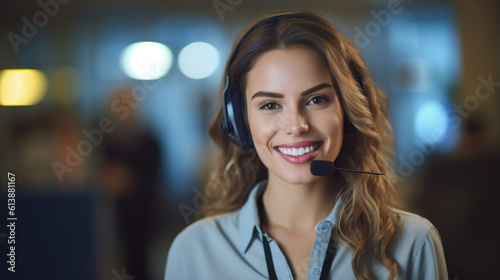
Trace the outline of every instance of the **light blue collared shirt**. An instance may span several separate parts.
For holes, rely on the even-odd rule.
[[[256,185],[250,194],[248,199],[241,209],[235,212],[206,218],[196,222],[184,229],[175,239],[170,248],[166,265],[165,280],[200,279],[269,279],[263,247],[257,204],[257,199],[263,192],[267,182],[263,181]],[[398,264],[398,273],[395,279],[424,279],[428,280],[437,279],[448,279],[444,255],[440,237],[435,227],[427,220],[417,215],[398,210],[391,210],[400,220],[403,228],[399,235],[393,239],[390,245],[391,252]],[[328,217],[318,223],[315,228],[316,238],[312,248],[310,260],[308,270],[308,280],[315,280],[319,279],[330,236],[331,229],[336,223],[341,203],[339,199]],[[351,251],[346,247],[338,245],[328,279],[355,279],[351,265]],[[276,273],[278,279],[293,279],[292,273],[284,255],[275,241],[264,233],[269,242]],[[367,264],[375,279],[387,279],[389,273],[386,268],[370,259]]]

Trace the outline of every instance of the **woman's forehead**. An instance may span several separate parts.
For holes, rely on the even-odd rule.
[[[282,93],[291,92],[300,92],[322,83],[332,83],[330,71],[321,56],[315,51],[309,48],[301,47],[295,47],[297,48],[275,49],[267,52],[258,57],[254,65],[247,75],[246,87],[246,91],[251,93],[255,91],[268,91]]]

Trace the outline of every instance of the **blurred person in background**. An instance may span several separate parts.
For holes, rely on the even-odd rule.
[[[160,148],[155,137],[144,128],[139,120],[138,109],[130,105],[131,99],[129,89],[121,89],[111,96],[108,116],[116,128],[111,132],[104,135],[102,146],[102,164],[101,171],[102,183],[106,192],[112,199],[120,242],[124,255],[126,273],[140,279],[152,279],[148,264],[148,253],[156,222],[158,190],[158,179],[160,159]]]

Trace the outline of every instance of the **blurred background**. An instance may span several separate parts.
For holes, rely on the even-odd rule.
[[[307,9],[327,17],[360,48],[374,80],[390,99],[389,117],[394,129],[396,152],[394,174],[403,200],[410,210],[426,217],[439,229],[445,250],[450,279],[489,279],[498,277],[495,267],[500,249],[499,203],[500,131],[500,2],[492,0],[420,1],[400,0],[310,1],[216,0],[169,1],[135,0],[77,1],[61,0],[3,1],[0,10],[0,120],[1,221],[7,225],[8,172],[15,174],[15,274],[7,271],[11,230],[0,225],[0,271],[1,279],[162,279],[168,248],[175,235],[191,222],[208,198],[200,190],[207,179],[216,154],[206,130],[219,102],[216,97],[221,85],[224,65],[235,38],[246,24],[261,14],[284,9]]]

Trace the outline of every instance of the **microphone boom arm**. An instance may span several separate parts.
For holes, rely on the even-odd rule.
[[[330,161],[320,160],[313,160],[311,164],[311,173],[316,176],[329,176],[333,174],[337,170],[342,171],[363,174],[380,175],[384,175],[386,174],[385,170],[384,172],[372,172],[368,171],[356,170],[344,168],[337,168],[334,163],[335,162]]]
[[[370,174],[375,175],[385,175],[386,173],[385,171],[380,173],[381,172],[372,172],[356,170],[349,169],[343,168],[334,167],[336,170],[349,172],[356,173]]]

